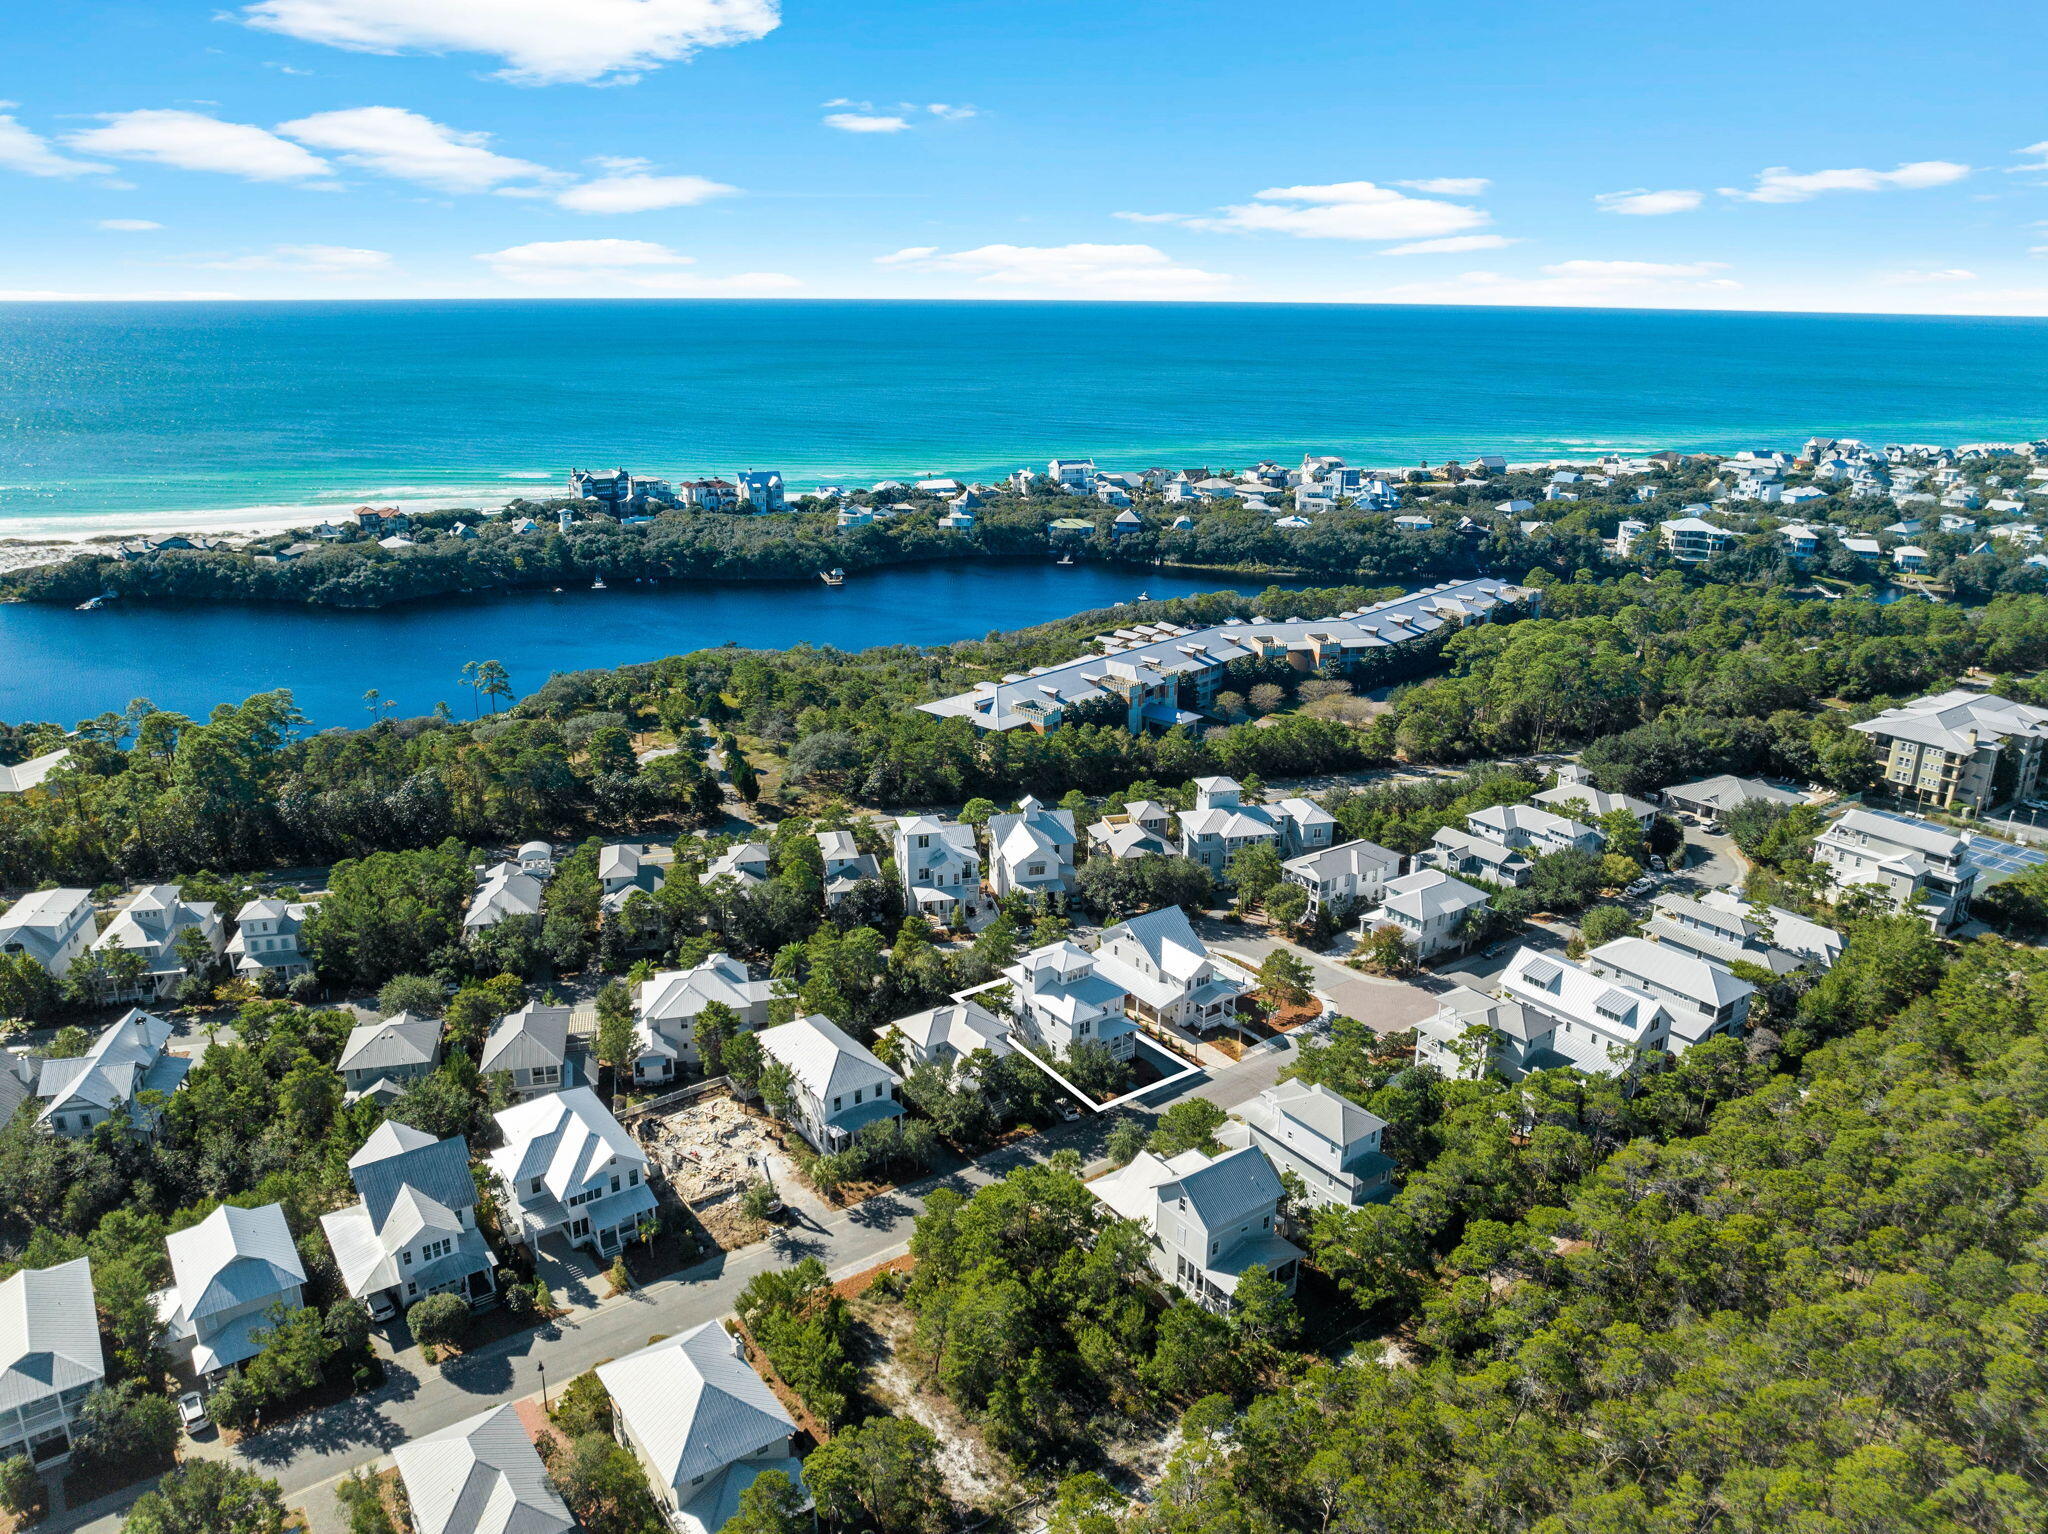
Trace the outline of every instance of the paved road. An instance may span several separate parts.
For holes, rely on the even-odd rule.
[[[1382,1034],[1404,1031],[1435,1012],[1447,987],[1437,976],[1425,974],[1410,980],[1393,980],[1362,974],[1313,951],[1263,932],[1252,931],[1235,922],[1204,921],[1197,924],[1198,932],[1212,949],[1235,954],[1256,966],[1277,949],[1282,947],[1311,966],[1314,988],[1327,997],[1338,1012],[1358,1019]]]
[[[705,1262],[559,1323],[489,1344],[438,1369],[424,1365],[415,1349],[398,1355],[385,1386],[226,1449],[215,1436],[188,1447],[192,1454],[233,1459],[278,1480],[290,1504],[306,1505],[318,1534],[337,1526],[330,1482],[385,1455],[398,1444],[466,1419],[493,1406],[539,1393],[544,1372],[551,1392],[600,1362],[632,1352],[652,1339],[726,1316],[751,1277],[816,1255],[835,1277],[860,1271],[905,1251],[915,1218],[931,1192],[942,1186],[969,1192],[1069,1147],[1095,1162],[1110,1125],[1100,1118],[1059,1126],[947,1174],[884,1193],[823,1219],[798,1212],[798,1222],[767,1241]],[[1142,1100],[1133,1110],[1151,1115],[1181,1096],[1199,1095],[1232,1109],[1275,1082],[1295,1051],[1283,1042],[1229,1068],[1189,1079]],[[147,1487],[139,1486],[74,1513],[53,1515],[40,1527],[48,1534],[113,1534],[127,1505]]]

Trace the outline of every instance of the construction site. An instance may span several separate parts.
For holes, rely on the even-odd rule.
[[[764,1178],[785,1188],[795,1174],[768,1117],[719,1088],[666,1108],[646,1112],[631,1121],[630,1128],[675,1197],[711,1225],[710,1211]]]

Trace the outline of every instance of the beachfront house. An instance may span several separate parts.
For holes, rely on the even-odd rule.
[[[245,903],[237,915],[237,930],[224,949],[240,977],[258,979],[268,974],[286,982],[312,971],[311,959],[300,948],[300,932],[314,907],[308,903],[262,898]]]
[[[106,1121],[124,1115],[131,1128],[145,1134],[153,1133],[161,1113],[156,1104],[181,1086],[193,1063],[189,1058],[167,1052],[173,1032],[170,1022],[135,1008],[100,1032],[82,1056],[41,1060],[36,1076],[35,1095],[42,1105],[37,1120],[51,1132],[67,1138],[82,1138]]]
[[[0,1462],[22,1454],[38,1465],[47,1465],[68,1456],[86,1397],[104,1381],[105,1367],[89,1259],[81,1257],[43,1269],[22,1268],[0,1283]]]
[[[1439,869],[1425,868],[1385,883],[1380,903],[1363,915],[1360,932],[1371,933],[1385,926],[1393,926],[1405,936],[1421,959],[1464,946],[1467,918],[1487,903],[1488,894]]]
[[[1286,1192],[1271,1161],[1262,1150],[1248,1145],[1210,1158],[1197,1148],[1166,1159],[1146,1150],[1124,1167],[1089,1182],[1089,1191],[1118,1218],[1136,1222],[1148,1235],[1148,1256],[1159,1277],[1211,1312],[1227,1313],[1244,1272],[1257,1263],[1292,1293],[1304,1253],[1279,1234],[1279,1205]]]
[[[478,1074],[487,1082],[501,1083],[516,1101],[573,1084],[574,1068],[569,1059],[568,1039],[571,1008],[530,1002],[499,1020],[488,1035],[478,1063]]]
[[[1129,992],[1097,970],[1096,956],[1069,940],[1031,950],[1002,972],[1009,986],[1011,1011],[1024,1038],[1042,1053],[1049,1050],[1064,1055],[1081,1043],[1101,1043],[1115,1059],[1129,1060],[1135,1052],[1137,1027],[1128,1014]]]
[[[404,1010],[390,1017],[352,1028],[336,1065],[352,1098],[367,1095],[389,1103],[402,1094],[406,1084],[433,1071],[440,1062],[443,1030],[442,1020],[422,1018]]]
[[[1250,1144],[1263,1152],[1278,1170],[1294,1172],[1305,1190],[1304,1205],[1351,1207],[1388,1197],[1392,1193],[1394,1163],[1380,1148],[1386,1122],[1325,1085],[1289,1081],[1265,1089],[1238,1111]]]
[[[1355,906],[1379,902],[1387,882],[1400,875],[1401,855],[1362,838],[1288,859],[1282,865],[1282,879],[1308,890],[1309,903],[1304,920],[1313,922],[1326,910],[1342,920]]]
[[[791,1098],[786,1117],[819,1152],[842,1150],[862,1126],[903,1114],[898,1094],[902,1079],[878,1057],[822,1014],[808,1014],[758,1034],[763,1056],[787,1067],[791,1080]]]
[[[634,1070],[635,1082],[656,1083],[671,1080],[683,1066],[700,1066],[702,1058],[696,1034],[697,1021],[706,1006],[714,1001],[734,1011],[742,1029],[753,1030],[765,1026],[775,987],[771,980],[753,980],[744,962],[721,952],[711,954],[690,969],[660,972],[639,983],[633,992],[637,1029],[637,1051]]]
[[[179,940],[186,931],[197,931],[209,954],[218,955],[226,942],[214,902],[186,902],[178,885],[143,886],[112,914],[107,925],[90,946],[101,953],[122,950],[139,955],[143,962],[142,974],[131,984],[103,988],[102,1001],[145,1000],[167,996],[189,975],[179,949]]]
[[[745,1344],[713,1320],[596,1367],[598,1376],[611,1400],[615,1435],[639,1460],[675,1534],[717,1534],[733,1516],[746,1489],[765,1471],[779,1471],[801,1489],[801,1464],[792,1450],[795,1422],[746,1359]]]
[[[744,470],[734,474],[735,498],[738,507],[761,513],[779,512],[786,509],[784,477],[780,471]]]
[[[1852,808],[1835,821],[1815,842],[1814,857],[1827,871],[1830,897],[1836,899],[1855,886],[1872,886],[1902,911],[1915,913],[1928,920],[1937,933],[1946,933],[1965,919],[1975,886],[1975,870],[1966,860],[1968,838],[1917,817],[1886,815]]]
[[[503,1145],[488,1156],[489,1167],[510,1194],[503,1216],[506,1233],[536,1248],[553,1234],[606,1258],[618,1253],[655,1211],[656,1201],[647,1181],[648,1157],[586,1086],[534,1097],[494,1115]]]
[[[1016,892],[1041,897],[1062,897],[1072,893],[1075,886],[1074,854],[1076,838],[1072,811],[1048,808],[1028,794],[1018,801],[1017,812],[997,815],[988,820],[989,888],[998,899]]]
[[[288,1312],[302,1308],[306,1275],[281,1205],[274,1203],[250,1209],[221,1204],[204,1221],[166,1237],[173,1285],[154,1296],[167,1350],[176,1364],[202,1379],[210,1379],[258,1354],[278,1308]]]
[[[544,886],[542,878],[510,860],[493,866],[484,873],[466,911],[463,924],[465,936],[472,937],[503,920],[523,918],[538,919],[541,910]]]
[[[861,851],[852,831],[841,829],[817,832],[816,838],[821,853],[824,902],[828,911],[840,903],[862,882],[880,879],[880,865],[875,855]]]
[[[930,815],[898,817],[895,824],[894,855],[908,910],[944,927],[964,924],[980,911],[981,863],[973,827]]]
[[[569,1534],[578,1527],[552,1482],[514,1403],[508,1402],[393,1448],[390,1454],[402,1487],[410,1534]]]
[[[54,978],[63,978],[74,960],[91,946],[98,932],[90,891],[79,889],[53,889],[33,892],[16,901],[0,919],[0,955],[26,955]]]
[[[360,1201],[322,1216],[320,1222],[348,1295],[367,1304],[373,1317],[386,1319],[433,1293],[453,1293],[475,1306],[495,1293],[493,1253],[476,1220],[477,1190],[466,1142],[458,1137],[440,1139],[394,1119],[385,1119],[346,1164]]]
[[[1171,906],[1120,922],[1104,931],[1093,956],[1097,975],[1128,994],[1127,1009],[1136,1020],[1164,1028],[1210,1032],[1224,1025],[1236,1015],[1238,999],[1249,987],[1245,980],[1212,958],[1181,907]]]

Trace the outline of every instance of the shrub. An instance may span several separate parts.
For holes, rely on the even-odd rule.
[[[24,1520],[41,1509],[44,1501],[44,1488],[42,1480],[28,1456],[19,1454],[0,1461],[0,1510]]]
[[[459,1296],[451,1293],[430,1294],[411,1306],[407,1313],[407,1322],[415,1341],[424,1346],[439,1347],[458,1343],[467,1331],[470,1315],[468,1304]]]

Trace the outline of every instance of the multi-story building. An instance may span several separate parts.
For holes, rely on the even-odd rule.
[[[1028,952],[1002,973],[1010,988],[1010,1006],[1020,1032],[1033,1044],[1065,1054],[1081,1043],[1101,1043],[1117,1059],[1130,1059],[1135,1051],[1137,1027],[1128,1015],[1129,993],[1097,970],[1096,956],[1070,941],[1062,941]]]
[[[1462,946],[1465,917],[1487,904],[1488,894],[1439,869],[1429,868],[1391,880],[1384,884],[1380,903],[1362,917],[1361,932],[1369,933],[1388,925],[1400,930],[1414,947],[1419,957],[1426,959],[1448,949]]]
[[[1599,852],[1605,843],[1602,834],[1595,828],[1533,805],[1505,805],[1485,808],[1468,815],[1466,830],[1471,835],[1505,848],[1524,851],[1533,858],[1563,851]]]
[[[1289,797],[1270,805],[1245,805],[1240,784],[1230,777],[1218,776],[1195,779],[1196,807],[1179,815],[1179,854],[1205,866],[1213,876],[1221,877],[1231,856],[1256,846],[1271,846],[1282,859],[1327,849],[1334,841],[1336,819],[1327,811],[1306,798]]]
[[[1093,955],[1096,974],[1127,994],[1126,1011],[1138,1021],[1165,1028],[1210,1032],[1225,1025],[1236,1013],[1238,1000],[1249,988],[1247,982],[1215,961],[1179,906],[1171,906],[1137,916],[1106,929]]]
[[[681,1066],[702,1063],[695,1027],[707,1004],[715,1002],[732,1009],[745,1029],[761,1029],[768,1020],[768,1006],[775,992],[773,981],[752,979],[744,962],[723,953],[713,953],[689,970],[660,972],[639,983],[634,993],[638,1040],[634,1079],[643,1083],[668,1081]]]
[[[1560,957],[1525,948],[1518,951],[1499,980],[1499,999],[1516,1007],[1515,1015],[1496,1014],[1495,1024],[1506,1023],[1518,1070],[1571,1064],[1592,1074],[1616,1075],[1646,1051],[1673,1049],[1670,1012],[1653,996]],[[1418,1037],[1442,1047],[1435,1018],[1418,1027]],[[1418,1043],[1418,1059],[1425,1058]]]
[[[1400,875],[1401,855],[1362,838],[1287,859],[1282,866],[1283,879],[1307,890],[1310,897],[1305,919],[1315,921],[1326,909],[1341,916],[1360,904],[1377,904],[1388,882]]]
[[[180,1087],[194,1062],[166,1050],[173,1031],[170,1023],[152,1014],[134,1009],[102,1031],[83,1055],[72,1058],[41,1060],[34,1093],[43,1104],[38,1120],[57,1135],[79,1139],[118,1114],[126,1114],[131,1127],[145,1134],[154,1132],[159,1112],[142,1101],[144,1093],[166,1096]]]
[[[545,888],[543,879],[514,862],[506,861],[495,865],[485,872],[466,912],[463,923],[465,936],[472,936],[506,919],[539,917]]]
[[[1008,1024],[971,998],[955,1001],[892,1021],[881,1032],[900,1040],[902,1063],[908,1068],[926,1064],[956,1066],[982,1051],[996,1057],[1012,1052]]]
[[[574,1083],[568,1045],[571,1008],[531,1002],[500,1019],[488,1036],[478,1062],[478,1075],[487,1080],[498,1079],[515,1100],[558,1090]]]
[[[82,1257],[44,1269],[22,1269],[0,1283],[0,1461],[24,1454],[37,1464],[48,1464],[68,1455],[84,1401],[104,1379],[105,1369],[89,1259]]]
[[[1136,800],[1128,803],[1122,812],[1106,815],[1088,827],[1091,855],[1119,859],[1168,855],[1173,852],[1172,811],[1162,804],[1149,800]]]
[[[902,1080],[891,1068],[825,1016],[811,1013],[758,1034],[763,1057],[780,1062],[791,1074],[793,1093],[789,1121],[821,1152],[839,1151],[865,1125],[903,1114],[898,1094]]]
[[[251,1209],[222,1204],[198,1224],[173,1233],[166,1239],[174,1285],[154,1297],[169,1353],[200,1377],[212,1377],[258,1354],[278,1306],[289,1312],[302,1308],[306,1275],[281,1206],[274,1203]]]
[[[1675,561],[1689,563],[1702,563],[1723,552],[1737,541],[1738,536],[1735,532],[1706,521],[1702,517],[1688,515],[1662,522],[1658,529],[1660,541]]]
[[[1837,932],[1773,906],[1756,912],[1734,891],[1709,891],[1698,898],[1669,892],[1655,897],[1645,935],[1654,942],[1727,967],[1741,961],[1780,975],[1808,967],[1824,969],[1839,955],[1843,941]]]
[[[95,951],[125,950],[139,954],[144,962],[143,973],[135,983],[106,994],[105,1000],[142,1000],[166,996],[187,977],[188,971],[177,945],[185,930],[197,931],[210,953],[218,956],[225,945],[221,922],[213,902],[186,902],[178,885],[161,885],[139,888],[110,918],[107,925],[91,945]]]
[[[407,1522],[414,1534],[569,1534],[578,1527],[552,1483],[514,1404],[508,1402],[392,1449],[391,1457],[404,1490]]]
[[[346,1292],[367,1304],[374,1318],[386,1319],[432,1293],[454,1293],[474,1305],[494,1294],[494,1256],[476,1221],[477,1190],[466,1142],[460,1138],[440,1139],[394,1119],[386,1119],[347,1163],[360,1202],[320,1217]]]
[[[828,910],[846,898],[860,882],[880,879],[880,867],[875,855],[860,851],[852,831],[841,829],[817,832],[816,837],[821,852],[824,902]]]
[[[757,512],[778,512],[786,510],[784,478],[780,471],[765,471],[747,470],[737,472],[734,477],[737,505]]]
[[[653,1212],[657,1203],[647,1181],[648,1157],[586,1086],[534,1097],[494,1115],[504,1143],[487,1160],[510,1196],[503,1215],[506,1233],[537,1247],[546,1236],[559,1232],[573,1245],[588,1247],[604,1258],[616,1254]]]
[[[1906,703],[1852,727],[1874,741],[1881,755],[1884,784],[1897,797],[1930,809],[1979,811],[2035,795],[2041,769],[2043,742],[2048,740],[2048,710],[1991,695],[1955,690]]]
[[[1533,804],[1569,819],[1585,821],[1597,820],[1618,809],[1630,814],[1647,833],[1657,816],[1656,806],[1634,796],[1604,791],[1593,784],[1590,773],[1579,764],[1567,764],[1559,769],[1557,785],[1533,795]]]
[[[987,825],[989,852],[989,890],[998,898],[1017,892],[1043,897],[1062,897],[1073,892],[1075,885],[1074,853],[1076,840],[1073,812],[1062,809],[1050,809],[1028,794],[1018,802],[1017,812],[992,816]]]
[[[1279,1233],[1279,1205],[1286,1192],[1270,1159],[1257,1147],[1247,1146],[1211,1158],[1196,1148],[1168,1158],[1142,1151],[1131,1163],[1088,1184],[1089,1191],[1118,1217],[1136,1222],[1148,1236],[1148,1257],[1158,1276],[1212,1312],[1227,1313],[1245,1270],[1257,1263],[1292,1293],[1303,1252]]]
[[[300,947],[300,931],[314,907],[308,903],[265,898],[247,902],[237,914],[237,930],[226,946],[226,956],[233,961],[237,974],[248,977],[271,974],[287,981],[311,972],[311,960]]]
[[[1756,988],[1733,974],[1725,965],[1667,944],[1624,936],[1588,951],[1583,962],[1589,973],[1624,984],[1654,998],[1670,1017],[1670,1051],[1675,1054],[1715,1034],[1740,1034]]]
[[[974,917],[980,910],[981,863],[973,827],[932,816],[922,815],[898,817],[894,837],[894,855],[908,910],[947,925],[957,925]]]
[[[1386,1122],[1325,1085],[1285,1082],[1266,1089],[1239,1110],[1249,1143],[1264,1153],[1278,1170],[1291,1171],[1300,1179],[1308,1206],[1355,1206],[1390,1196],[1394,1163],[1380,1148]]]
[[[1924,820],[1851,809],[1841,816],[1815,842],[1814,857],[1828,872],[1830,892],[1836,898],[1855,885],[1876,886],[1902,910],[1922,914],[1938,932],[1946,932],[1964,920],[1975,886],[1975,871],[1966,860],[1969,843],[1965,837]]]
[[[0,954],[29,956],[54,978],[63,978],[73,961],[90,947],[98,933],[90,892],[82,889],[53,889],[34,892],[14,903],[0,920]]]
[[[433,1071],[440,1063],[443,1022],[403,1011],[379,1021],[359,1025],[351,1030],[336,1065],[352,1097],[367,1094],[389,1101],[401,1094],[406,1084]]]

